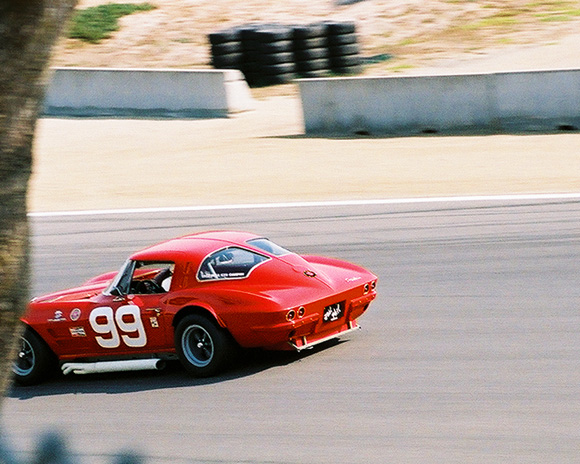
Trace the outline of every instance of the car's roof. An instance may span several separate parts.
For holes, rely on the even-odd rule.
[[[168,240],[164,242],[151,246],[132,255],[130,259],[137,260],[176,260],[181,259],[188,260],[200,260],[213,251],[230,246],[237,246],[252,247],[246,243],[249,240],[261,237],[255,234],[245,232],[233,231],[209,231],[184,236]]]

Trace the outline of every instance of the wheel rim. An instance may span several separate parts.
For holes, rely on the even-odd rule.
[[[191,325],[184,331],[181,344],[184,355],[191,364],[197,367],[206,367],[212,361],[214,354],[214,345],[212,337],[206,329],[199,325]]]
[[[22,338],[20,350],[18,354],[17,359],[13,364],[13,369],[14,373],[20,376],[25,376],[30,374],[34,368],[35,362],[35,354],[33,349],[30,343],[26,339]]]

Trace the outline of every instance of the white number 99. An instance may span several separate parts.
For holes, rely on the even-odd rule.
[[[112,307],[100,307],[96,308],[90,313],[89,320],[91,326],[94,331],[99,334],[109,334],[109,337],[96,336],[96,341],[101,347],[111,349],[120,347],[121,338],[125,344],[130,347],[142,347],[146,345],[147,341],[145,330],[140,315],[140,308],[134,305],[125,305],[119,307],[114,316]],[[136,332],[136,336],[130,336],[126,334]],[[118,328],[125,333],[120,336]],[[128,315],[129,321],[123,318]]]

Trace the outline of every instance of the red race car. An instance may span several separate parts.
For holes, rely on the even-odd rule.
[[[80,287],[34,298],[22,320],[26,327],[22,339],[21,348],[13,367],[16,382],[27,385],[40,382],[59,366],[64,373],[89,373],[159,368],[165,360],[178,358],[190,374],[201,377],[214,375],[224,369],[236,347],[259,347],[276,350],[303,350],[358,329],[356,319],[364,313],[376,295],[377,277],[361,267],[339,260],[314,256],[298,256],[264,238],[245,232],[219,231],[195,234],[167,241],[133,254],[118,271],[92,278]]]

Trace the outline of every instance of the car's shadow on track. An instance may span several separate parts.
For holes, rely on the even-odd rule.
[[[301,352],[283,351],[243,350],[239,354],[234,365],[221,375],[208,378],[195,378],[188,375],[177,361],[167,363],[166,367],[159,371],[141,371],[65,376],[61,374],[42,384],[28,387],[15,385],[8,391],[7,397],[24,400],[36,397],[69,394],[116,394],[156,390],[160,389],[201,386],[224,382],[258,374],[269,369],[292,364],[332,347],[345,342],[347,340],[333,340]]]

